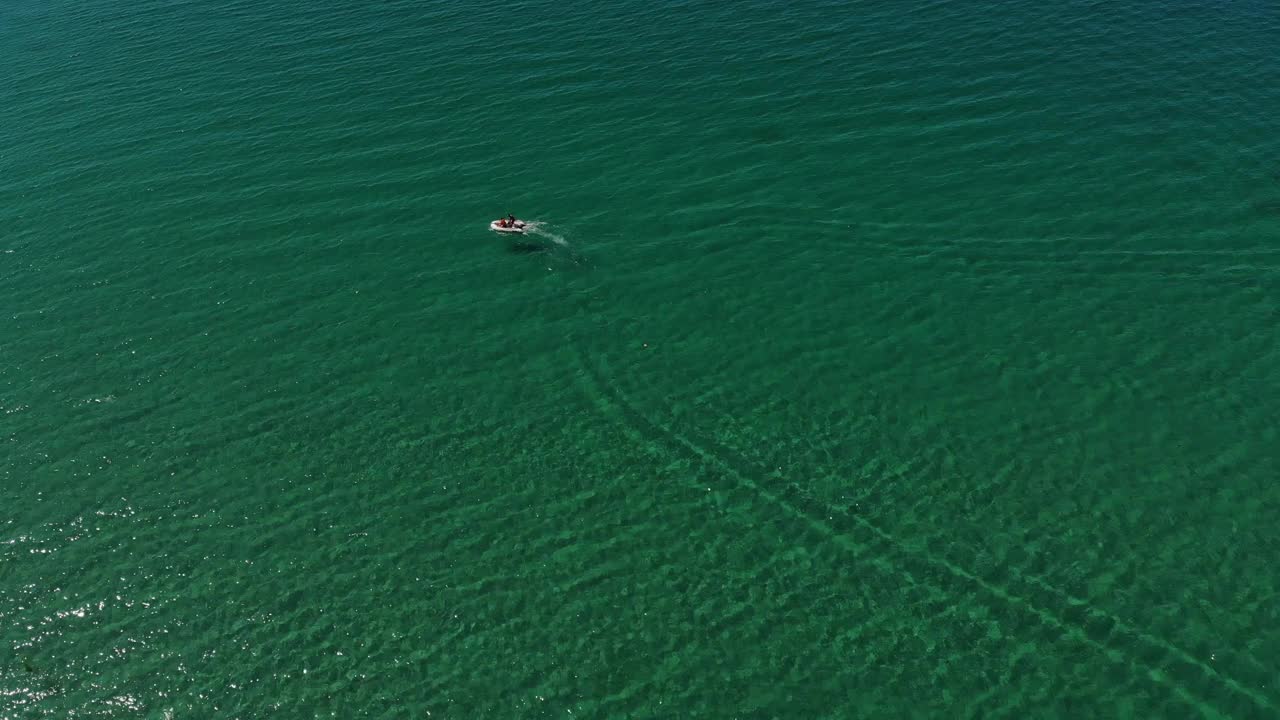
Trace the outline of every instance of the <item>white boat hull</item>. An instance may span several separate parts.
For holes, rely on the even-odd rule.
[[[505,227],[501,225],[499,219],[491,222],[489,226],[491,230],[499,232],[519,234],[524,234],[526,225],[523,221],[516,221],[515,225],[511,227]]]

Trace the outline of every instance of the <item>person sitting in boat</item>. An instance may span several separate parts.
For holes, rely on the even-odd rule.
[[[511,227],[513,228],[517,226],[517,221],[513,214],[508,214],[507,218],[505,221],[505,227]]]

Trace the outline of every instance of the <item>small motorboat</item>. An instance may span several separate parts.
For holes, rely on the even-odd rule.
[[[525,232],[526,222],[518,220],[511,221],[507,219],[499,219],[491,222],[489,226],[491,230],[499,232],[522,234]]]

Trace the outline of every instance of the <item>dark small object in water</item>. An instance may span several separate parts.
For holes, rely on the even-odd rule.
[[[1280,215],[1280,197],[1276,197],[1255,201],[1251,204],[1253,209],[1258,213],[1270,215]]]
[[[509,247],[510,252],[517,254],[533,254],[547,252],[549,248],[544,245],[539,243],[523,242],[514,242]]]

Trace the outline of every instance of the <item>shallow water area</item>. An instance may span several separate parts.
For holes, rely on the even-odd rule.
[[[220,5],[12,0],[0,14],[0,479],[0,718],[390,717],[1274,717],[1280,710],[1280,577],[1277,573],[1280,265],[1280,10],[1264,3],[919,5],[621,3],[574,9],[544,2]],[[509,212],[532,219],[524,235],[497,234],[487,223]]]

